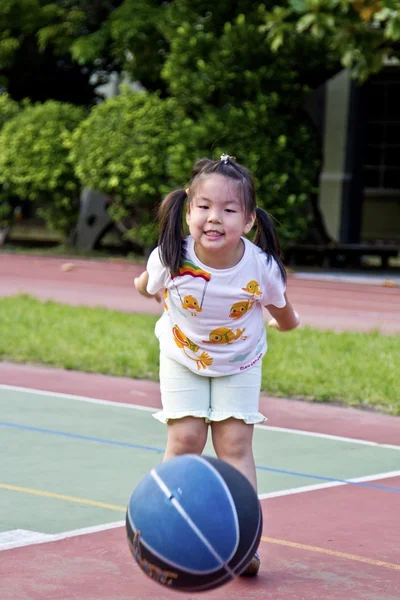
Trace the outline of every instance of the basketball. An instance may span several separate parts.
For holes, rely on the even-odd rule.
[[[232,580],[246,569],[258,547],[262,530],[262,515],[260,503],[256,493],[249,481],[237,470],[223,461],[213,458],[187,454],[160,464],[142,479],[130,497],[126,515],[126,531],[130,549],[135,560],[143,572],[153,580],[171,589],[193,592],[214,589]]]

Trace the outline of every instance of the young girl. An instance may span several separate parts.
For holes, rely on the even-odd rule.
[[[224,153],[219,161],[201,160],[194,167],[189,188],[175,190],[165,197],[159,208],[160,233],[158,246],[149,257],[147,268],[135,282],[136,289],[143,295],[161,301],[161,290],[164,290],[164,313],[157,323],[155,332],[160,344],[160,384],[163,410],[153,416],[167,425],[167,444],[164,460],[186,453],[203,453],[210,426],[213,445],[217,456],[242,472],[257,490],[256,472],[252,449],[253,425],[266,419],[258,412],[261,381],[261,363],[267,347],[262,306],[266,307],[272,316],[269,326],[284,332],[294,328],[300,322],[285,293],[286,273],[280,257],[279,244],[269,215],[256,205],[254,182],[250,172]],[[256,575],[261,562],[257,553],[243,575]],[[250,232],[256,223],[256,230],[253,243],[243,236]],[[190,234],[186,239],[183,232],[184,210]]]

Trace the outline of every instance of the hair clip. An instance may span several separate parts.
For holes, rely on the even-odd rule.
[[[224,164],[227,164],[229,159],[231,158],[228,154],[224,153],[223,153],[220,158],[221,162],[224,162]]]
[[[226,164],[228,163],[228,160],[235,160],[235,157],[233,156],[231,156],[225,153],[223,153],[220,158],[221,162],[225,162],[223,163]]]

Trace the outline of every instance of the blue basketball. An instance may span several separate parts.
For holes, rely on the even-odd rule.
[[[212,589],[229,582],[245,570],[258,547],[262,530],[262,516],[261,507],[256,493],[248,480],[237,470],[223,461],[213,458],[194,455],[183,455],[160,464],[141,480],[130,498],[126,515],[126,530],[130,549],[141,570],[153,580],[172,589],[192,592]]]

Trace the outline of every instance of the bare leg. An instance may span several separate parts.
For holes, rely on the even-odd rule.
[[[223,421],[211,423],[213,445],[218,458],[230,464],[241,472],[250,482],[257,492],[257,482],[256,471],[252,448],[253,434],[254,426],[246,424],[244,421],[232,418]]]
[[[201,454],[207,441],[208,425],[204,419],[192,417],[185,417],[181,419],[168,420],[168,431],[167,444],[163,462],[177,456],[184,454]]]

